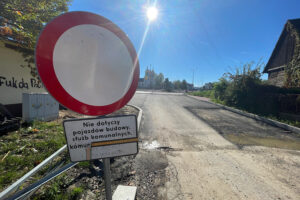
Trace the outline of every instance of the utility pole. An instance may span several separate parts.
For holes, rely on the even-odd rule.
[[[192,68],[192,80],[193,88],[195,85],[195,74],[196,68]]]
[[[192,82],[194,88],[194,73],[195,69],[191,69],[193,70],[193,73]]]

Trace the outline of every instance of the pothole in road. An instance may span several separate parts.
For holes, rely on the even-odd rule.
[[[155,140],[151,142],[146,142],[142,145],[142,149],[149,150],[162,150],[167,152],[172,151],[182,151],[182,149],[178,148],[174,148],[167,146],[160,146],[160,144]]]
[[[155,149],[166,151],[168,152],[171,151],[182,151],[182,149],[178,148],[174,148],[166,146],[162,146]]]
[[[151,142],[145,142],[142,146],[142,148],[147,150],[151,150],[155,149],[159,147],[159,143],[155,140]]]

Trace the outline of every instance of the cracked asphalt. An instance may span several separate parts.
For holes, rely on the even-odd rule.
[[[280,148],[272,148],[264,146],[247,145],[239,146],[226,139],[225,134],[249,134],[250,136],[292,140],[299,141],[299,136],[276,127],[221,109],[216,106],[203,101],[199,101],[184,95],[150,92],[137,92],[130,103],[143,108],[143,115],[139,134],[140,138],[140,152],[135,159],[136,180],[138,184],[137,199],[300,199],[300,151]]]

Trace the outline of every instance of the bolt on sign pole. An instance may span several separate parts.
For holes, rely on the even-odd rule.
[[[89,118],[66,120],[63,123],[69,154],[72,162],[76,162],[97,159],[103,159],[107,199],[111,199],[110,157],[133,155],[138,153],[138,137],[136,115],[127,115],[108,117],[103,116],[120,109],[128,103],[135,93],[138,84],[139,74],[139,64],[137,55],[133,45],[127,36],[119,27],[109,20],[99,15],[93,13],[76,11],[62,14],[48,23],[40,33],[35,50],[35,61],[38,73],[47,91],[62,105],[80,114],[94,116],[102,116],[99,118]]]

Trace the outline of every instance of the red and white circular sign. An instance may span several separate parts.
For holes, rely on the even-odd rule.
[[[60,15],[49,22],[40,34],[36,47],[35,56],[37,69],[41,79],[49,93],[59,102],[66,107],[76,112],[87,115],[103,115],[111,113],[127,104],[134,94],[138,85],[139,73],[139,64],[136,52],[130,40],[122,30],[112,22],[101,16],[87,12],[70,12]]]

